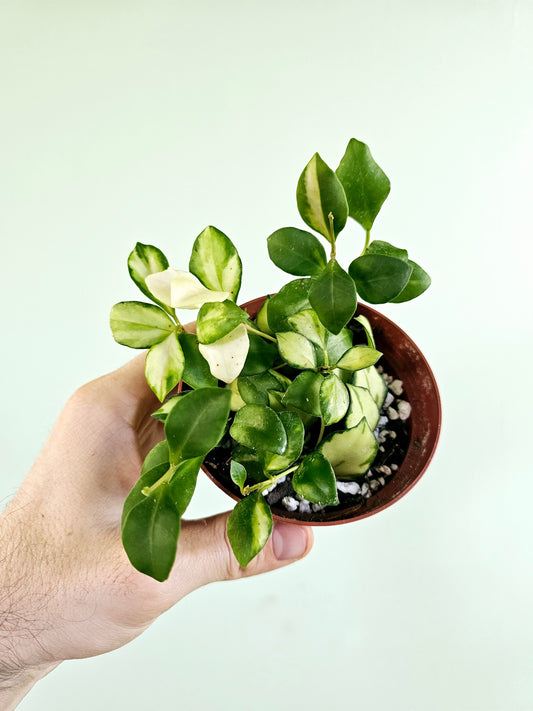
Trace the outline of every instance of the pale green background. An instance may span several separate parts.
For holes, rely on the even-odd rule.
[[[530,253],[533,140],[532,123],[533,15],[530,0],[453,0],[257,2],[226,1],[0,2],[0,180],[2,260],[2,472],[0,496],[5,503],[23,480],[67,397],[78,385],[126,361],[131,352],[113,343],[106,320],[112,303],[137,296],[124,262],[136,240],[160,245],[179,269],[187,264],[192,239],[210,222],[225,231],[237,244],[246,267],[242,299],[279,289],[285,276],[266,260],[265,238],[275,228],[299,222],[294,195],[298,173],[316,150],[335,167],[350,136],[365,140],[392,180],[392,190],[373,235],[405,246],[433,275],[433,289],[417,302],[384,308],[422,347],[436,373],[443,399],[444,423],[439,452],[422,482],[395,507],[360,523],[316,531],[316,549],[305,562],[260,578],[204,588],[183,601],[130,646],[100,658],[66,663],[38,685],[21,705],[23,711],[163,708],[235,710],[354,708],[370,711],[529,711],[533,710],[531,406]],[[199,516],[229,508],[228,500],[202,478],[191,513]],[[360,246],[363,234],[352,225],[338,242],[342,259]]]

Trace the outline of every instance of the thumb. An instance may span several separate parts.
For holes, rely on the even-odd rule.
[[[246,568],[242,568],[236,560],[228,540],[226,529],[227,520],[230,514],[226,512],[209,518],[192,521],[182,522],[177,558],[171,577],[177,576],[176,582],[183,589],[184,585],[191,591],[208,583],[217,581],[237,579],[267,572],[287,565],[307,555],[313,545],[313,533],[311,527],[288,523],[275,523],[271,537],[261,552],[250,563]]]

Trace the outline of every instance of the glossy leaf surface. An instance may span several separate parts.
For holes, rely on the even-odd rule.
[[[323,421],[326,426],[339,422],[343,418],[347,411],[350,402],[347,387],[337,375],[331,374],[324,378],[320,388],[319,394],[321,415]]]
[[[269,471],[273,471],[282,470],[290,466],[300,455],[303,448],[305,431],[303,423],[300,417],[294,412],[283,411],[278,413],[280,419],[286,432],[287,440],[287,445],[285,451],[281,455],[266,453],[264,458],[265,468]]]
[[[172,332],[166,339],[151,347],[146,357],[145,372],[147,383],[161,402],[162,402],[169,392],[178,384],[182,377],[184,366],[184,356],[176,332]]]
[[[353,316],[357,304],[356,289],[352,277],[342,269],[336,260],[332,259],[319,277],[313,279],[309,294],[309,302],[318,315],[323,325],[334,334],[338,334]]]
[[[183,381],[192,388],[213,387],[217,387],[218,381],[210,371],[209,365],[200,352],[197,335],[189,333],[180,333],[179,340],[184,356],[184,367],[182,377]]]
[[[162,341],[175,329],[175,325],[167,314],[160,308],[155,305],[134,301],[120,302],[111,307],[110,324],[114,339],[119,343],[134,348],[147,348]]]
[[[349,267],[349,272],[356,284],[357,290],[362,299],[372,304],[387,303],[400,294],[408,282],[413,268],[409,263],[397,258],[378,254],[364,254],[353,261]]]
[[[415,298],[422,294],[431,284],[431,278],[419,265],[411,260],[408,260],[408,264],[412,267],[412,271],[409,280],[404,288],[396,297],[391,300],[394,303],[401,303]]]
[[[247,473],[245,467],[240,463],[233,459],[231,460],[230,467],[230,476],[232,480],[242,493],[247,477]]]
[[[277,413],[271,407],[255,404],[250,404],[240,409],[236,414],[230,430],[231,436],[238,442],[243,445],[256,450],[281,454],[285,451],[287,444],[287,438],[285,429]]]
[[[274,264],[287,273],[299,276],[311,276],[319,274],[325,267],[327,263],[326,253],[323,246],[314,235],[306,231],[291,227],[287,227],[278,230],[269,236],[267,242],[269,255]]]
[[[325,328],[319,318],[317,313],[312,309],[305,309],[287,318],[289,324],[295,331],[303,336],[316,345],[323,349],[326,347],[326,341],[327,333]]]
[[[367,145],[355,139],[351,139],[336,172],[344,188],[349,207],[349,215],[360,224],[366,230],[370,230],[374,221],[390,191],[390,182],[386,175],[374,160]]]
[[[316,368],[317,362],[315,349],[312,343],[308,339],[296,332],[289,331],[276,334],[279,352],[284,361],[295,368],[304,369],[312,369]]]
[[[364,417],[355,428],[335,432],[321,443],[319,450],[331,464],[338,478],[349,480],[367,472],[376,455],[378,447],[377,440]]]
[[[227,535],[236,558],[240,565],[245,568],[250,562],[263,548],[269,539],[272,529],[272,515],[269,507],[262,494],[255,492],[237,503],[229,517],[227,524]]]
[[[316,152],[300,176],[297,187],[297,206],[303,220],[312,228],[331,241],[329,214],[333,215],[333,229],[335,238],[344,227],[348,216],[348,204],[342,184],[335,173],[322,159]]]
[[[222,338],[210,344],[199,344],[199,350],[202,355],[209,364],[210,372],[217,378],[227,383],[229,383],[236,379],[241,372],[246,361],[249,349],[249,338],[245,323],[240,325]]]
[[[242,264],[236,248],[231,241],[223,232],[212,226],[207,226],[196,239],[193,245],[189,266],[190,271],[200,279],[204,286],[217,291],[230,292],[232,299],[236,299],[240,288],[242,271]]]
[[[131,278],[138,287],[146,296],[159,302],[152,294],[146,284],[146,277],[151,274],[163,271],[168,268],[169,264],[167,259],[161,250],[156,247],[151,245],[146,245],[138,242],[128,257],[128,270]]]
[[[320,397],[320,389],[324,378],[320,373],[309,371],[304,371],[298,375],[288,388],[282,400],[285,406],[291,405],[304,412],[319,417],[321,416]]]
[[[278,358],[278,350],[276,344],[266,340],[257,334],[252,333],[248,333],[249,347],[245,362],[241,371],[241,375],[246,376],[258,375],[270,369]]]
[[[267,316],[269,326],[272,332],[280,332],[290,330],[290,326],[287,320],[289,316],[306,309],[310,308],[309,293],[311,282],[310,278],[301,278],[290,282],[283,286],[278,293],[273,295],[269,300]]]
[[[380,412],[376,403],[368,389],[350,384],[346,384],[350,397],[350,402],[346,417],[345,425],[347,429],[357,426],[364,416],[366,419],[371,430],[374,431],[379,421]]]
[[[302,461],[299,467],[294,474],[292,482],[296,493],[312,503],[324,505],[336,505],[339,503],[338,498],[335,475],[332,467],[330,463],[321,452],[315,451],[306,456]]]
[[[154,492],[142,500],[129,510],[122,523],[122,538],[125,550],[133,566],[141,572],[161,582],[167,579],[175,559],[178,538],[180,530],[180,516],[170,495],[167,484],[157,487]]]
[[[370,366],[375,364],[382,354],[381,352],[369,346],[359,345],[351,348],[340,358],[336,365],[339,368],[350,371],[356,371]]]
[[[236,328],[241,324],[249,320],[248,314],[229,299],[222,302],[206,303],[201,307],[197,318],[196,329],[198,340],[200,344],[210,344],[224,337]]]
[[[168,443],[171,464],[177,464],[180,460],[198,457],[203,457],[214,447],[218,444],[224,432],[229,413],[231,395],[228,390],[217,388],[201,388],[187,393],[182,396],[169,414],[165,423],[165,433]]]

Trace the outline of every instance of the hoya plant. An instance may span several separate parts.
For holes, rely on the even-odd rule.
[[[192,497],[200,467],[208,454],[223,441],[227,449],[231,478],[242,496],[228,519],[228,537],[238,562],[244,567],[262,550],[272,532],[272,513],[264,494],[281,479],[290,477],[295,494],[313,504],[329,507],[338,505],[337,480],[355,480],[369,470],[379,447],[374,433],[388,389],[375,366],[381,355],[368,320],[357,312],[357,296],[372,304],[409,301],[424,292],[431,282],[426,272],[409,258],[406,250],[370,237],[373,224],[390,190],[390,182],[364,143],[352,138],[335,172],[315,153],[298,179],[296,195],[299,213],[310,230],[285,226],[267,237],[268,254],[275,265],[295,278],[267,298],[254,317],[236,304],[241,284],[242,266],[236,247],[222,231],[209,225],[194,241],[187,271],[173,268],[159,248],[138,243],[128,258],[129,275],[151,303],[130,300],[113,306],[110,321],[115,341],[132,348],[147,349],[145,374],[148,384],[162,404],[152,415],[164,423],[165,438],[146,456],[139,479],[125,501],[122,519],[122,538],[127,555],[136,569],[162,582],[168,577],[176,555],[181,519]],[[336,242],[350,217],[364,229],[364,239],[346,270],[337,260]],[[176,310],[197,310],[195,333],[185,331]]]

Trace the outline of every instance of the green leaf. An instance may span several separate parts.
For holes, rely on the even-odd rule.
[[[198,341],[202,344],[210,344],[222,338],[228,334],[241,324],[249,320],[248,314],[234,303],[228,300],[222,302],[206,303],[200,308],[197,319],[197,333]]]
[[[195,458],[187,459],[180,462],[176,470],[168,482],[169,495],[173,502],[180,517],[184,514],[193,496],[200,467],[204,457],[197,457]]]
[[[331,464],[337,477],[343,479],[353,479],[367,471],[375,457],[378,449],[378,442],[364,417],[356,427],[333,433],[320,444],[319,450]]]
[[[400,294],[408,282],[413,268],[409,263],[397,258],[375,254],[364,254],[353,261],[349,267],[349,272],[356,284],[357,290],[362,299],[370,303],[387,303]]]
[[[180,516],[170,495],[168,485],[156,487],[155,491],[129,510],[122,523],[122,539],[125,550],[132,565],[141,572],[161,582],[167,579],[175,559],[178,538],[180,530]]]
[[[358,322],[364,329],[367,340],[368,345],[373,348],[376,346],[372,328],[370,323],[368,319],[363,315],[359,315],[353,319]]]
[[[323,349],[326,347],[326,330],[319,318],[317,313],[312,309],[306,309],[287,318],[289,324],[293,329],[316,345]]]
[[[247,477],[247,473],[245,467],[237,461],[232,459],[230,466],[230,476],[232,480],[236,485],[242,493]]]
[[[241,566],[245,568],[256,555],[263,549],[269,538],[273,527],[271,510],[261,493],[256,492],[239,501],[227,520],[227,533],[234,555]]]
[[[401,303],[415,298],[423,293],[431,284],[431,278],[419,265],[411,260],[408,260],[408,264],[412,267],[412,272],[408,282],[401,292],[396,297],[390,300],[394,303]]]
[[[174,331],[163,341],[151,347],[146,357],[145,372],[147,383],[161,402],[162,402],[169,392],[178,384],[181,379],[184,367],[184,356],[177,335]]]
[[[165,308],[164,304],[154,297],[146,285],[146,277],[152,274],[161,272],[168,268],[169,264],[167,259],[161,250],[156,247],[151,245],[146,245],[138,242],[128,258],[128,270],[131,278],[142,292],[151,299]]]
[[[327,263],[326,253],[322,245],[314,235],[306,231],[291,227],[278,229],[267,238],[268,251],[270,258],[274,264],[287,273],[299,276],[319,275]]]
[[[131,510],[140,503],[144,501],[146,497],[142,492],[142,490],[153,485],[168,473],[170,466],[167,457],[167,461],[159,461],[152,466],[145,467],[144,465],[141,475],[127,496],[123,506],[122,517],[122,526],[126,517]],[[151,452],[145,461],[145,465],[150,457]],[[154,457],[154,459],[159,459],[159,457]]]
[[[360,224],[366,230],[370,230],[379,211],[390,191],[390,181],[374,160],[367,145],[355,139],[350,139],[346,151],[337,169],[336,173],[344,188],[349,207],[349,215]]]
[[[210,372],[209,365],[199,350],[198,340],[195,334],[185,333],[181,333],[178,337],[184,356],[184,368],[182,376],[182,380],[188,385],[194,389],[206,387],[217,387],[218,381]]]
[[[305,278],[291,281],[282,287],[279,292],[271,297],[269,302],[267,315],[269,327],[273,333],[291,330],[287,319],[294,314],[310,307],[308,295],[311,284],[311,279]]]
[[[239,376],[237,382],[238,392],[246,404],[256,404],[269,405],[269,398],[268,394],[269,390],[282,390],[281,386],[278,380],[270,373],[266,372],[255,376]]]
[[[335,475],[331,464],[320,452],[316,451],[306,456],[294,474],[292,482],[295,492],[311,503],[329,506],[339,504]]]
[[[407,262],[408,259],[408,254],[407,250],[396,247],[386,241],[374,240],[368,246],[365,251],[365,254],[378,254],[397,258]]]
[[[119,343],[134,348],[147,348],[164,340],[176,327],[168,315],[160,308],[154,305],[135,301],[119,302],[112,307],[110,317],[110,324],[114,339]]]
[[[334,334],[338,334],[353,316],[357,303],[356,289],[352,278],[340,266],[333,258],[319,277],[313,279],[309,295],[310,302],[325,327]]]
[[[316,354],[313,344],[308,339],[301,335],[291,331],[286,332],[276,333],[277,342],[280,355],[288,364],[296,368],[305,369],[315,369],[317,365]]]
[[[369,390],[363,387],[346,384],[350,395],[350,403],[346,418],[346,428],[349,429],[357,426],[362,419],[365,418],[371,430],[374,431],[378,423],[380,415],[380,411]]]
[[[164,423],[167,418],[169,413],[176,403],[181,396],[180,394],[168,398],[161,406],[159,409],[152,413],[152,417],[157,420]]]
[[[345,415],[349,405],[349,395],[346,387],[342,380],[334,374],[332,374],[324,378],[319,393],[321,416],[323,421],[326,426],[339,422]]]
[[[146,456],[141,469],[141,476],[150,470],[162,464],[167,464],[167,470],[170,465],[170,458],[167,440],[163,440],[154,446]]]
[[[240,444],[236,444],[232,450],[232,460],[242,464],[245,468],[249,479],[255,482],[260,482],[266,480],[266,475],[264,470],[262,458],[255,450]]]
[[[381,357],[382,353],[369,346],[359,345],[349,349],[340,359],[337,363],[335,367],[350,371],[360,370],[368,367],[374,364]]]
[[[328,241],[332,241],[329,214],[333,214],[333,229],[335,238],[344,227],[348,216],[348,204],[343,187],[337,176],[322,159],[316,152],[300,176],[297,187],[297,206],[302,219],[312,228],[324,236]]]
[[[327,333],[326,347],[329,363],[336,363],[340,358],[353,344],[353,333],[348,329],[344,328],[337,334]]]
[[[274,332],[273,332],[269,326],[268,319],[268,310],[269,302],[271,297],[268,294],[264,301],[257,314],[255,319],[257,327],[262,332],[272,336]]]
[[[189,270],[208,288],[217,291],[225,291],[230,292],[234,300],[236,299],[241,285],[242,265],[237,250],[231,241],[223,232],[212,226],[207,226],[196,239],[193,245],[189,266]]]
[[[321,374],[311,371],[304,371],[298,375],[288,388],[282,400],[285,406],[291,405],[306,413],[319,417],[321,416],[320,398],[319,396],[322,383],[324,379]]]
[[[353,385],[368,389],[378,408],[381,409],[386,398],[388,391],[387,385],[382,377],[374,366],[370,366],[370,367],[353,372]]]
[[[303,448],[305,431],[303,422],[299,416],[293,412],[283,411],[279,413],[279,417],[284,427],[287,438],[287,447],[282,455],[265,453],[264,459],[265,469],[269,471],[277,471],[282,470],[290,466],[300,455]]]
[[[278,358],[278,350],[275,343],[266,341],[260,336],[253,333],[249,333],[249,347],[245,363],[241,371],[241,375],[246,376],[258,375],[270,369]]]
[[[182,459],[186,459],[205,456],[211,449],[217,445],[224,433],[229,413],[231,394],[229,390],[216,388],[202,388],[188,392],[182,396],[169,414],[165,423],[165,433],[168,443],[171,464],[177,464]]]
[[[239,443],[256,450],[281,454],[285,451],[287,444],[287,436],[281,420],[275,411],[267,406],[256,404],[247,405],[236,412],[230,431],[231,436]]]

